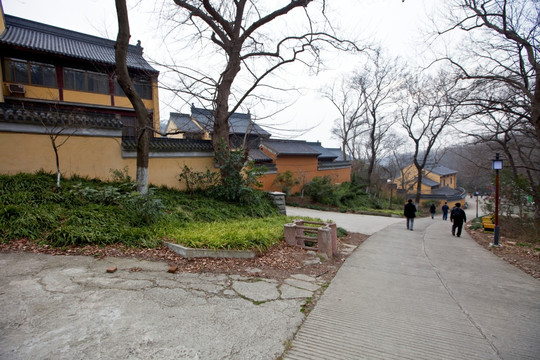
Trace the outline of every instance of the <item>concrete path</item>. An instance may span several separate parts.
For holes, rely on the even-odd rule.
[[[284,359],[465,359],[540,359],[540,282],[500,259],[477,244],[465,232],[460,239],[451,235],[451,222],[442,220],[438,219],[417,219],[414,231],[406,231],[404,218],[375,233],[348,258],[297,334],[289,351],[284,355]],[[350,231],[365,232],[363,222],[337,223]]]
[[[269,360],[279,358],[306,316],[300,309],[322,284],[319,280],[301,274],[293,275],[282,283],[275,280],[211,274],[167,273],[168,265],[163,262],[152,262],[126,258],[112,258],[96,259],[92,257],[2,253],[0,257],[0,360],[54,359],[130,359],[183,359],[204,360],[222,359]],[[114,273],[106,273],[106,269],[114,265],[119,269]]]
[[[339,226],[349,231],[356,232],[368,235],[371,235],[383,229],[389,225],[403,222],[403,218],[396,217],[376,216],[352,214],[322,211],[304,208],[292,207],[287,207],[286,210],[288,216],[307,216],[320,219],[324,221],[330,220],[334,222]]]

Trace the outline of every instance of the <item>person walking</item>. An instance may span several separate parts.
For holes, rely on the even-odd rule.
[[[453,223],[452,228],[452,235],[455,236],[460,237],[462,232],[462,228],[465,221],[466,223],[466,216],[465,212],[462,208],[461,210],[461,205],[460,203],[456,203],[454,208],[452,209],[450,219]],[[457,229],[457,234],[456,232]]]
[[[434,219],[435,214],[436,212],[436,208],[434,204],[433,203],[430,207],[431,218]]]
[[[442,207],[442,211],[443,215],[442,219],[445,220],[449,219],[448,218],[449,205],[448,207],[447,203],[447,202],[446,201]]]
[[[404,216],[406,217],[407,221],[407,229],[413,231],[414,220],[415,216],[417,210],[415,205],[412,203],[412,199],[409,199],[407,204],[405,204],[404,209]]]

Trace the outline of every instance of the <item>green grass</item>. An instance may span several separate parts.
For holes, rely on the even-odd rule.
[[[77,177],[63,180],[61,189],[55,186],[55,175],[42,172],[34,174],[0,175],[0,242],[23,238],[58,247],[89,244],[96,245],[122,244],[141,247],[156,247],[165,239],[191,246],[220,249],[251,249],[263,251],[279,242],[283,235],[283,225],[289,220],[284,216],[279,216],[276,208],[266,198],[246,204],[229,203],[211,198],[202,194],[189,194],[168,188],[154,188],[146,195],[140,195],[133,190],[133,184],[128,181],[109,182]]]
[[[283,225],[288,222],[288,217],[276,215],[264,218],[250,218],[226,221],[216,221],[203,224],[194,222],[187,223],[183,226],[174,228],[168,227],[161,232],[162,237],[176,243],[195,248],[226,249],[250,249],[262,252],[277,244],[283,236]]]

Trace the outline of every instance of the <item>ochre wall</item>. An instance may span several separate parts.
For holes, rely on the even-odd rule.
[[[332,177],[332,182],[336,184],[338,184],[351,181],[351,169],[349,168],[343,168],[341,169],[337,169],[319,170],[317,175],[315,176],[328,176]]]
[[[121,143],[121,138],[112,137],[82,136],[72,136],[59,148],[60,168],[63,176],[68,177],[75,175],[85,176],[107,180],[111,179],[110,170],[121,170],[127,167],[129,175],[135,178],[136,170],[136,158],[122,158]],[[56,174],[55,155],[48,135],[0,132],[0,149],[1,159],[0,172],[4,174],[15,174],[20,172],[33,173],[41,169]],[[178,181],[178,175],[183,167],[187,165],[195,170],[204,172],[208,169],[214,169],[214,163],[213,156],[203,157],[149,158],[149,182],[154,185],[182,189],[186,187]],[[66,137],[57,139],[56,143],[60,144]]]
[[[277,168],[277,174],[272,174],[264,175],[261,180],[263,184],[263,190],[270,191],[281,191],[281,188],[279,184],[273,184],[273,182],[279,173],[284,173],[288,170],[294,174],[294,178],[300,180],[300,184],[293,186],[290,193],[293,194],[301,191],[302,187],[309,182],[315,177],[319,177],[330,176],[333,184],[336,184],[346,182],[350,182],[350,168],[338,169],[318,170],[318,161],[316,156],[286,156],[282,155],[276,158],[273,154],[263,149],[264,152],[269,156],[273,158]]]
[[[278,174],[272,173],[274,174],[266,174],[262,176],[259,180],[262,184],[262,188],[260,189],[267,191],[281,191],[281,189],[274,185],[273,186],[273,181],[274,181],[277,175]]]

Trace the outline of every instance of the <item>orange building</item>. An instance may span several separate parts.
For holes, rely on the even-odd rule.
[[[351,173],[351,162],[341,158],[341,149],[323,148],[320,142],[309,142],[297,140],[282,140],[262,139],[259,148],[249,152],[251,157],[257,165],[265,165],[269,170],[262,179],[265,190],[270,190],[279,191],[279,185],[274,183],[277,175],[288,171],[292,173],[294,178],[298,180],[298,184],[292,187],[291,193],[299,192],[303,186],[316,177],[320,177],[329,176],[334,184],[350,181]]]

